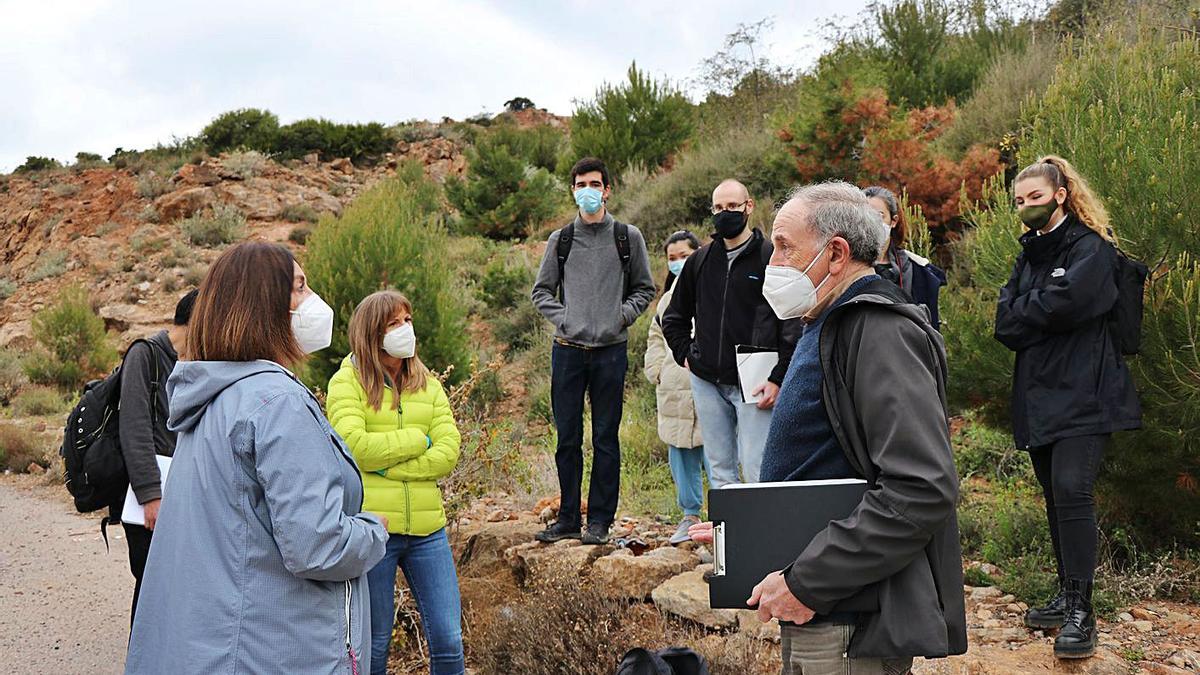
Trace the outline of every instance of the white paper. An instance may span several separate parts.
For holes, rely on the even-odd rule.
[[[744,403],[757,403],[762,394],[756,396],[753,392],[768,381],[769,376],[778,363],[778,352],[736,353],[738,375]]]
[[[123,523],[145,525],[144,507],[139,504],[131,486],[127,488],[127,493],[120,519]],[[165,485],[172,458],[160,455],[156,455],[161,484],[165,494]]]

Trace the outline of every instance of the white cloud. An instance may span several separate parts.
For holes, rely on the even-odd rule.
[[[224,0],[170,3],[128,0],[43,2],[0,0],[0,88],[6,103],[0,107],[0,171],[9,171],[30,155],[47,155],[69,161],[78,150],[110,154],[115,147],[142,148],[194,133],[217,114],[238,107],[268,107],[284,121],[319,116],[346,121],[463,118],[483,111],[496,112],[509,97],[520,95],[561,114],[569,114],[574,99],[588,99],[601,82],[619,80],[632,59],[654,75],[682,83],[694,74],[698,62],[718,49],[725,34],[737,24],[774,14],[778,26],[770,38],[772,56],[788,63],[811,57],[812,31],[826,10],[822,4],[762,0],[733,4],[708,0],[693,3],[546,1],[515,3],[469,1],[419,3],[372,0],[342,2]]]

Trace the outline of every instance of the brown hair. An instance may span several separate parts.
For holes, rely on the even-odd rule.
[[[306,355],[295,339],[291,326],[290,309],[294,272],[294,259],[289,250],[279,245],[261,242],[243,242],[223,252],[212,265],[201,283],[190,322],[186,359],[205,361],[248,361],[264,359],[290,366],[300,363]]]
[[[908,240],[908,225],[904,212],[900,207],[895,194],[890,190],[881,186],[870,186],[863,189],[863,194],[868,198],[876,198],[882,200],[887,206],[891,217],[896,219],[896,225],[889,228],[890,246],[900,250]]]
[[[1044,179],[1056,188],[1065,188],[1067,195],[1064,204],[1065,211],[1072,214],[1107,241],[1112,242],[1116,240],[1107,211],[1099,198],[1091,189],[1087,182],[1069,162],[1063,158],[1055,155],[1048,155],[1041,158],[1021,171],[1014,181],[1014,185],[1021,180],[1035,177]]]
[[[381,408],[384,389],[391,378],[383,363],[385,353],[382,346],[382,340],[390,321],[400,309],[412,315],[412,304],[404,295],[393,290],[385,290],[373,293],[362,300],[356,308],[349,324],[349,340],[359,379],[367,395],[368,404],[377,411]],[[393,407],[399,407],[400,393],[421,391],[425,389],[429,372],[426,365],[415,355],[402,361],[398,381],[394,383]]]

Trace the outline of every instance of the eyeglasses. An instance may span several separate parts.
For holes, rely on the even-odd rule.
[[[744,212],[749,200],[736,204],[729,204],[725,205],[719,204],[711,206],[711,212],[713,215],[726,211],[733,211]]]

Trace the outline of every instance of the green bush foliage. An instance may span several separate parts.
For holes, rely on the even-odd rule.
[[[172,185],[169,179],[160,176],[152,170],[139,176],[136,185],[136,193],[140,198],[153,199],[172,190]]]
[[[0,405],[9,405],[14,398],[27,381],[20,356],[16,351],[6,348],[0,348]]]
[[[529,293],[534,281],[533,262],[523,253],[498,257],[488,264],[478,284],[478,295],[488,310],[489,320],[492,324],[495,338],[502,344],[508,345],[511,352],[524,351],[545,338],[544,331],[545,321],[529,299]]]
[[[319,213],[311,205],[304,203],[288,204],[282,211],[281,215],[283,219],[292,222],[299,222],[316,223],[319,219]]]
[[[260,152],[269,152],[273,150],[279,130],[279,122],[276,115],[267,110],[245,108],[226,112],[220,115],[207,125],[201,133],[200,137],[209,151],[214,154],[241,149],[256,150]]]
[[[77,285],[63,289],[55,302],[34,315],[32,322],[32,334],[41,349],[30,356],[25,365],[27,375],[33,383],[53,385],[73,391],[89,379],[106,373],[116,361],[117,354],[109,342],[103,320],[94,312],[86,291]]]
[[[15,169],[13,173],[31,173],[62,168],[62,164],[58,160],[51,158],[39,156],[28,156],[25,162]]]
[[[666,82],[656,81],[633,63],[628,70],[626,82],[616,85],[604,84],[597,91],[593,100],[583,103],[574,112],[571,123],[571,142],[572,154],[559,169],[565,175],[574,161],[585,156],[601,157],[613,175],[620,175],[630,166],[641,166],[651,170],[663,166],[691,135],[694,127],[692,105],[683,94]]]
[[[710,218],[712,190],[725,178],[735,178],[744,182],[758,205],[751,225],[770,231],[772,204],[784,196],[794,180],[794,169],[782,147],[769,131],[730,131],[730,133],[680,153],[673,171],[652,176],[636,170],[627,173],[611,199],[610,209],[622,220],[637,225],[645,235],[649,247],[653,250],[660,246],[672,232],[686,227],[692,229],[703,239],[711,230],[706,223]]]
[[[206,211],[199,212],[179,222],[179,227],[190,243],[201,246],[213,247],[231,243],[245,236],[246,218],[233,204],[219,204]]]
[[[379,123],[351,124],[336,123],[325,119],[305,119],[280,127],[271,149],[280,159],[297,159],[315,151],[324,162],[346,156],[356,164],[370,163],[393,148],[394,140],[386,127]]]
[[[1200,311],[1200,269],[1192,253],[1200,249],[1200,235],[1188,214],[1200,195],[1200,147],[1193,140],[1200,128],[1200,99],[1195,94],[1195,82],[1200,81],[1200,41],[1195,37],[1144,31],[1133,44],[1125,44],[1114,30],[1071,46],[1036,111],[1019,156],[1021,166],[1046,153],[1063,154],[1076,165],[1106,203],[1123,247],[1155,269],[1147,292],[1141,356],[1128,360],[1142,398],[1144,429],[1115,437],[1102,478],[1105,510],[1151,541],[1195,543],[1200,535],[1200,420],[1200,339],[1196,324]],[[990,338],[996,289],[1006,281],[1018,248],[1015,237],[1021,231],[1008,193],[996,182],[986,203],[969,215],[977,226],[955,255],[963,264],[945,302],[947,346],[951,353],[951,390],[959,406],[978,396],[999,415],[1011,354]]]
[[[7,278],[0,278],[0,300],[3,300],[13,295],[16,291],[18,287],[17,283]]]
[[[332,347],[310,360],[313,383],[323,388],[349,350],[347,332],[348,323],[358,302],[374,291],[391,288],[405,294],[413,302],[419,354],[425,363],[439,372],[454,367],[449,379],[454,383],[469,375],[471,359],[465,323],[466,309],[463,290],[458,283],[458,274],[446,256],[448,235],[442,220],[439,188],[423,175],[422,167],[412,162],[399,166],[395,177],[384,180],[352,202],[340,218],[325,218],[309,238],[303,264],[312,287],[334,308],[337,320]]]
[[[45,455],[38,446],[36,441],[27,430],[13,424],[0,424],[0,470],[7,470],[17,473],[26,473],[30,464],[38,464],[45,468],[48,464]]]
[[[496,239],[525,238],[538,225],[552,217],[568,203],[566,192],[546,169],[534,167],[522,157],[529,149],[522,146],[525,136],[508,132],[500,134],[490,133],[483,135],[475,145],[467,149],[468,168],[465,177],[446,181],[446,196],[459,212],[459,223],[462,229]]]
[[[42,416],[68,412],[67,403],[60,392],[52,387],[44,386],[35,386],[24,389],[12,399],[12,406],[16,413],[23,416]]]
[[[232,152],[222,159],[222,165],[233,174],[244,180],[260,175],[266,170],[269,160],[261,152],[254,150]]]
[[[25,282],[34,283],[49,278],[57,277],[66,271],[67,252],[62,250],[46,251],[39,255],[35,265],[27,274]]]

